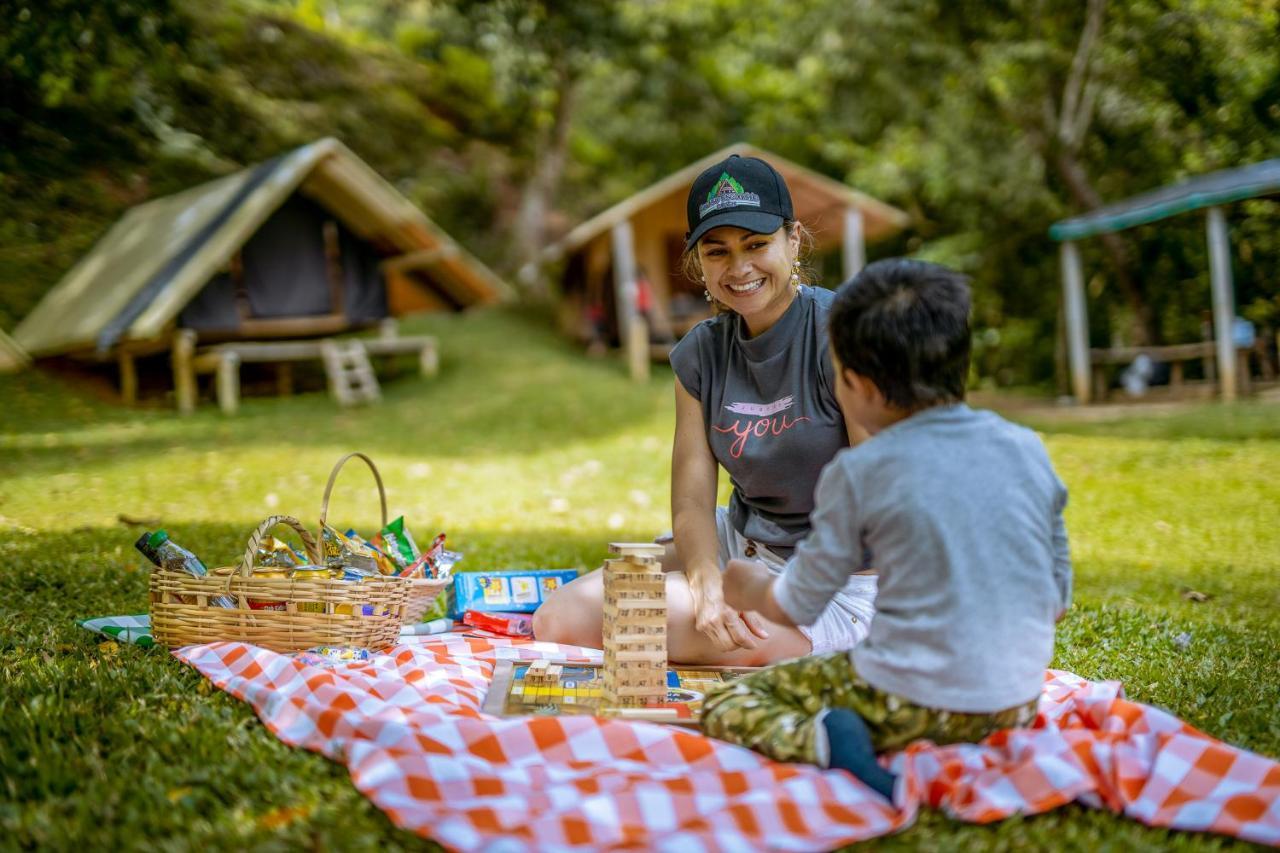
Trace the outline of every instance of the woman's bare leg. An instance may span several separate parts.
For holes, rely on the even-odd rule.
[[[769,635],[767,639],[755,638],[758,647],[751,649],[737,649],[727,652],[719,650],[706,635],[696,629],[692,595],[685,573],[672,571],[667,574],[668,646],[668,661],[691,665],[734,666],[761,666],[783,660],[809,655],[812,650],[811,643],[799,629],[773,623],[760,617]]]
[[[561,587],[548,596],[533,616],[534,637],[538,640],[594,648],[602,648],[603,606],[603,571],[597,570],[581,576]]]
[[[668,657],[670,661],[692,665],[755,666],[806,655],[811,652],[810,641],[797,629],[764,621],[769,639],[757,639],[757,648],[723,652],[716,648],[709,638],[695,627],[692,594],[683,571],[666,572],[668,623]],[[602,648],[603,602],[603,571],[593,571],[556,590],[534,614],[534,633],[537,640],[595,648]]]
[[[534,636],[539,640],[596,648],[602,648],[603,604],[603,572],[598,570],[581,576],[552,593],[533,615]],[[672,542],[665,542],[666,550],[660,559],[664,572],[681,571],[683,566]]]

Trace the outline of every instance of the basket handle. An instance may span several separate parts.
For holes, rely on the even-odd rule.
[[[284,515],[274,515],[261,522],[250,537],[238,569],[240,576],[249,577],[253,574],[253,558],[267,535],[277,524],[285,524],[293,528],[302,539],[307,555],[313,565],[323,565],[324,561],[323,555],[314,537],[302,524],[298,519]]]
[[[356,451],[345,455],[335,464],[330,474],[324,491],[320,516],[320,522],[322,526],[326,524],[330,498],[332,490],[339,472],[347,461],[355,457],[362,459],[368,466],[372,472],[378,489],[381,509],[381,527],[385,528],[388,521],[386,495],[381,476],[377,468],[371,459],[362,452]]]

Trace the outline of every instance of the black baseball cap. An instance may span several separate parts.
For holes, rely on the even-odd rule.
[[[770,164],[758,158],[735,154],[703,171],[694,182],[687,200],[687,218],[686,249],[692,248],[708,230],[721,226],[734,226],[756,233],[772,233],[794,217],[792,200],[784,179]]]

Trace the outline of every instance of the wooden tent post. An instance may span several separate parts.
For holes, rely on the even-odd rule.
[[[241,360],[239,354],[232,350],[221,353],[216,369],[216,376],[215,380],[217,397],[221,411],[226,415],[233,415],[237,413],[240,394],[239,372]]]
[[[851,207],[846,210],[844,218],[843,247],[842,251],[844,280],[848,281],[865,266],[865,241],[863,216],[861,210],[855,207]]]
[[[628,331],[625,337],[630,378],[638,382],[645,382],[649,379],[651,358],[649,329],[645,319],[637,314],[632,314]]]
[[[633,230],[629,220],[625,220],[612,227],[611,235],[615,298],[615,306],[619,332],[624,350],[630,351],[631,335],[633,328],[632,320],[635,314],[636,263]],[[633,372],[633,378],[637,378]]]
[[[189,329],[178,329],[174,335],[171,356],[176,406],[180,414],[189,414],[194,411],[196,399],[196,381],[193,360],[196,341],[196,332]]]
[[[1082,266],[1078,250],[1073,242],[1068,241],[1061,244],[1060,255],[1064,292],[1067,343],[1072,386],[1075,398],[1081,404],[1088,403],[1091,398],[1088,335],[1088,322],[1085,301]]]
[[[440,364],[437,344],[434,338],[422,339],[421,348],[418,353],[419,369],[423,377],[430,378],[438,376]]]
[[[117,355],[119,370],[121,395],[123,402],[127,405],[132,405],[137,402],[138,380],[135,357],[127,348],[122,346],[119,350]]]
[[[1206,218],[1206,226],[1209,254],[1217,369],[1219,374],[1221,395],[1224,401],[1233,401],[1237,395],[1237,370],[1232,329],[1235,311],[1227,229],[1222,207],[1208,207]]]

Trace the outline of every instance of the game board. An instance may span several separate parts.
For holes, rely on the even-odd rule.
[[[607,709],[600,706],[603,675],[600,664],[563,661],[558,685],[548,687],[526,687],[523,679],[530,662],[504,660],[497,662],[493,678],[482,708],[484,712],[497,716],[556,715],[596,715],[613,713],[630,719],[647,719],[679,725],[697,726],[703,696],[707,691],[755,670],[751,668],[705,667],[694,669],[669,669],[667,673],[667,698],[664,703],[644,709]]]

